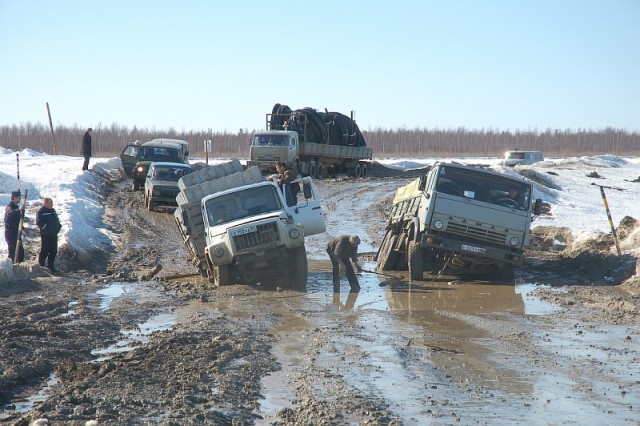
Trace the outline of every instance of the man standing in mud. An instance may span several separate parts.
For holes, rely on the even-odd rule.
[[[360,287],[352,266],[351,261],[355,264],[357,271],[361,272],[357,257],[357,251],[360,240],[358,236],[354,235],[350,236],[340,236],[328,243],[326,250],[331,260],[333,268],[333,282],[334,292],[340,292],[340,272],[343,268],[345,270],[352,292],[358,292]]]
[[[24,249],[21,241],[20,247],[17,259],[14,258],[16,254],[16,249],[19,237],[19,230],[20,220],[22,219],[24,212],[19,205],[21,200],[21,193],[20,190],[11,192],[11,202],[6,206],[4,218],[5,234],[5,239],[7,243],[8,251],[8,256],[12,261],[14,263],[19,263],[24,261],[25,255]]]
[[[61,228],[57,213],[53,207],[53,202],[51,198],[43,198],[43,207],[38,210],[36,224],[40,230],[41,240],[41,250],[39,254],[39,264],[44,267],[46,262],[46,266],[52,274],[57,272],[54,263],[58,248],[58,234]]]

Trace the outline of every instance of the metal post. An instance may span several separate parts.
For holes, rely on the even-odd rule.
[[[19,162],[19,154],[20,153],[16,152],[16,157],[17,175],[17,188],[19,191],[20,187],[20,179]]]
[[[615,244],[616,245],[617,253],[620,257],[621,253],[622,255],[618,240],[615,228],[612,219],[609,207],[606,198],[604,188],[603,186],[599,186],[604,205],[610,226]]]
[[[54,130],[52,123],[51,113],[50,112],[49,104],[47,101],[46,104],[51,132],[53,144],[53,151],[54,155],[57,155],[57,147]]]

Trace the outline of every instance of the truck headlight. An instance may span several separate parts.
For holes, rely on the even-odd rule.
[[[511,237],[510,242],[511,245],[513,246],[517,246],[520,242],[520,241],[518,237]]]
[[[301,235],[300,231],[297,229],[291,229],[289,232],[289,234],[290,238],[295,239],[299,238]]]
[[[140,173],[144,172],[144,167],[142,166],[138,166],[137,168],[137,172]]]
[[[443,221],[441,220],[436,220],[434,223],[434,227],[437,229],[443,229],[444,225]]]
[[[152,190],[152,195],[155,196],[159,196],[161,191],[159,187],[154,187]]]
[[[214,249],[213,253],[216,258],[222,258],[225,254],[225,249],[222,247],[219,246]]]

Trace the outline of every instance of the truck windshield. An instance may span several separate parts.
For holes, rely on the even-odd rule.
[[[178,162],[179,160],[178,155],[178,151],[175,149],[160,147],[149,147],[141,146],[139,154],[139,161]]]
[[[453,167],[442,166],[438,169],[436,192],[474,199],[480,201],[522,210],[528,210],[530,201],[530,185],[520,181],[509,178],[481,172]]]
[[[287,146],[289,143],[289,137],[285,135],[255,135],[253,141],[253,146]]]
[[[264,185],[228,194],[208,200],[205,206],[210,227],[211,226],[265,213],[282,210],[282,204],[276,192],[276,187],[272,185]]]
[[[171,166],[154,166],[152,171],[150,172],[150,176],[152,180],[164,180],[177,181],[183,176],[191,172],[193,170],[189,167]]]

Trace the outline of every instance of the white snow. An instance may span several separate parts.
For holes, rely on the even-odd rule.
[[[40,245],[34,217],[42,204],[42,197],[50,197],[63,225],[59,237],[59,248],[69,245],[78,251],[106,247],[113,243],[114,236],[103,222],[104,208],[101,193],[102,185],[95,173],[81,171],[83,158],[51,155],[27,149],[19,151],[20,181],[16,179],[16,152],[0,147],[0,202],[4,207],[10,202],[10,192],[19,188],[23,193],[28,189],[27,210],[27,226],[35,230],[25,244],[32,254],[38,250]],[[614,224],[617,226],[624,215],[640,219],[640,182],[630,182],[640,177],[640,157],[599,156],[550,159],[530,166],[518,166],[518,170],[525,170],[535,182],[534,198],[541,198],[552,205],[552,216],[538,218],[532,226],[546,225],[571,228],[574,234],[582,235],[611,232],[597,184],[621,189],[605,189]],[[90,167],[101,173],[119,176],[122,172],[120,159],[116,158],[92,158]],[[402,169],[421,167],[438,160],[434,158],[413,159],[399,158],[376,160],[386,165]],[[498,171],[511,175],[517,172],[513,169],[500,166],[498,158],[461,158],[452,160],[463,163],[490,164]],[[7,248],[4,242],[0,244],[0,282],[12,277],[12,268],[7,256]],[[587,174],[596,171],[603,179],[588,178]],[[226,160],[214,159],[209,164],[219,163]]]

